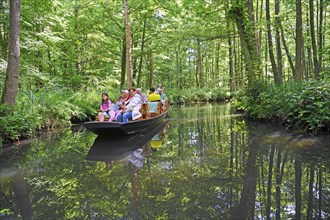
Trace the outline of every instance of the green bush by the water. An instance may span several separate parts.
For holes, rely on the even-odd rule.
[[[92,115],[96,115],[96,110],[99,104],[100,94],[92,91],[90,92],[76,92],[61,90],[41,90],[36,92],[28,91],[20,93],[17,100],[17,103],[14,108],[3,105],[0,105],[0,112],[6,112],[7,114],[0,116],[0,129],[1,139],[17,139],[21,137],[30,137],[34,136],[34,133],[42,129],[56,127],[69,124],[71,119],[73,118],[77,120],[85,120]]]
[[[330,130],[330,83],[326,81],[312,81],[310,82],[292,83],[294,82],[287,83],[281,86],[277,86],[263,82],[258,82],[242,93],[238,93],[235,98],[234,104],[236,109],[243,110],[247,113],[247,115],[256,119],[264,119],[274,121],[274,120],[284,124],[288,127],[299,132],[317,133],[322,130]]]
[[[172,103],[181,104],[189,103],[194,102],[200,102],[217,101],[221,101],[229,99],[231,95],[228,88],[226,87],[220,87],[218,88],[191,88],[182,90],[176,89],[166,90],[166,93]]]

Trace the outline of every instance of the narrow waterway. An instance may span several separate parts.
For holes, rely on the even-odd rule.
[[[282,128],[263,123],[248,122],[240,115],[230,113],[230,104],[206,104],[172,108],[166,121],[159,132],[142,146],[140,143],[133,146],[111,146],[98,152],[96,144],[104,143],[108,140],[96,140],[96,135],[84,130],[69,129],[57,134],[37,139],[23,146],[15,146],[1,153],[0,204],[0,219],[160,219],[293,219],[330,219],[330,136],[308,137],[289,133]]]

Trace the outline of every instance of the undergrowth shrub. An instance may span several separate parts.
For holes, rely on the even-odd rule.
[[[230,99],[231,95],[228,89],[229,88],[221,88],[190,88],[182,90],[174,89],[166,91],[166,93],[169,98],[171,102],[178,104],[183,104],[193,102],[200,102],[217,101]]]
[[[94,91],[88,92],[82,91],[74,92],[61,89],[54,89],[52,90],[40,90],[35,92],[29,91],[19,93],[15,107],[11,107],[4,105],[0,105],[0,112],[5,113],[0,116],[0,131],[2,142],[5,140],[12,140],[20,138],[26,138],[34,136],[34,134],[42,129],[46,129],[63,126],[70,124],[70,120],[74,117],[76,121],[83,121],[96,114],[96,109],[98,108],[101,95]]]
[[[329,130],[330,126],[330,86],[329,82],[323,81],[311,81],[298,83],[290,82],[286,83],[281,86],[277,86],[263,82],[257,82],[250,88],[240,94],[236,94],[235,97],[234,105],[238,110],[243,110],[251,117],[258,119],[263,119],[275,121],[285,124],[289,128],[302,132],[315,133],[322,130]]]

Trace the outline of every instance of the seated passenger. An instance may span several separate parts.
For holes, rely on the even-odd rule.
[[[116,119],[118,114],[121,113],[122,97],[119,97],[117,100],[117,102],[111,105],[110,109],[109,114],[110,115],[109,122],[111,122],[115,119]]]
[[[128,101],[131,97],[130,98],[129,91],[127,90],[122,90],[121,93],[122,98],[123,96],[124,101]]]
[[[162,84],[158,84],[156,91],[157,94],[160,94],[159,90],[162,89],[163,89],[163,88]]]
[[[161,100],[160,95],[155,93],[155,88],[153,87],[151,87],[149,92],[148,99],[149,102],[159,101]]]
[[[104,116],[109,116],[109,112],[111,104],[111,102],[108,97],[108,94],[104,92],[103,94],[102,92],[102,100],[100,104],[100,111],[98,115],[99,119],[100,122],[104,121]]]
[[[162,89],[157,90],[159,91],[159,93],[161,100],[166,100],[167,98],[166,94],[162,91],[164,90]]]
[[[122,122],[126,123],[131,119],[135,120],[140,117],[141,117],[140,109],[142,104],[141,97],[141,96],[136,93],[136,89],[135,88],[131,88],[130,91],[131,98],[127,101],[126,105],[122,106],[123,107],[122,112],[118,114],[117,119],[118,122]]]
[[[147,103],[148,102],[148,98],[146,94],[142,93],[142,89],[141,88],[137,88],[136,91],[136,93],[140,95],[141,97],[142,103]]]

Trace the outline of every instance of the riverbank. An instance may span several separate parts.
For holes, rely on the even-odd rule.
[[[46,131],[71,125],[71,121],[82,121],[89,120],[91,116],[95,115],[98,104],[99,93],[92,91],[79,91],[75,92],[62,89],[54,89],[50,90],[40,90],[36,92],[29,91],[23,92],[19,94],[15,108],[12,109],[4,105],[0,105],[0,112],[12,112],[10,114],[0,117],[0,150],[4,144],[17,140],[27,139],[35,137]]]
[[[36,91],[30,91],[20,92],[15,109],[11,109],[3,105],[0,105],[0,112],[12,112],[12,114],[0,117],[0,150],[5,143],[9,143],[18,140],[28,139],[38,136],[42,133],[57,128],[69,126],[72,123],[91,120],[96,115],[100,100],[100,92],[95,90],[85,91],[74,91],[55,88]],[[183,104],[197,102],[219,101],[229,99],[230,95],[227,89],[199,89],[194,88],[182,91],[169,89],[167,95],[173,104]],[[117,89],[108,95],[112,101],[116,99],[118,95]]]
[[[234,108],[238,111],[246,113],[247,117],[257,120],[271,121],[283,125],[293,131],[301,133],[309,133],[316,134],[320,132],[326,132],[330,130],[330,87],[329,82],[321,81],[312,81],[314,82],[294,83],[287,83],[282,86],[275,86],[270,84],[258,82],[248,90],[238,92],[231,94],[227,88],[206,88],[202,89],[196,88],[184,89],[186,90],[173,89],[166,91],[171,103],[179,105],[200,102],[232,101]],[[27,139],[38,136],[42,133],[57,128],[69,126],[74,122],[78,122],[91,120],[96,113],[99,103],[100,91],[78,91],[74,92],[61,89],[41,90],[36,92],[28,91],[20,93],[15,110],[5,108],[7,106],[0,106],[0,111],[13,111],[12,115],[0,117],[0,150],[4,143],[8,143],[16,140]],[[111,100],[115,100],[117,93],[109,94]]]
[[[247,90],[237,93],[233,101],[235,109],[246,113],[247,117],[257,120],[262,120],[275,122],[283,125],[290,130],[300,133],[316,134],[330,131],[330,83],[326,81],[311,81],[298,83],[290,82],[286,83],[281,86],[276,86],[263,82],[258,82]]]

